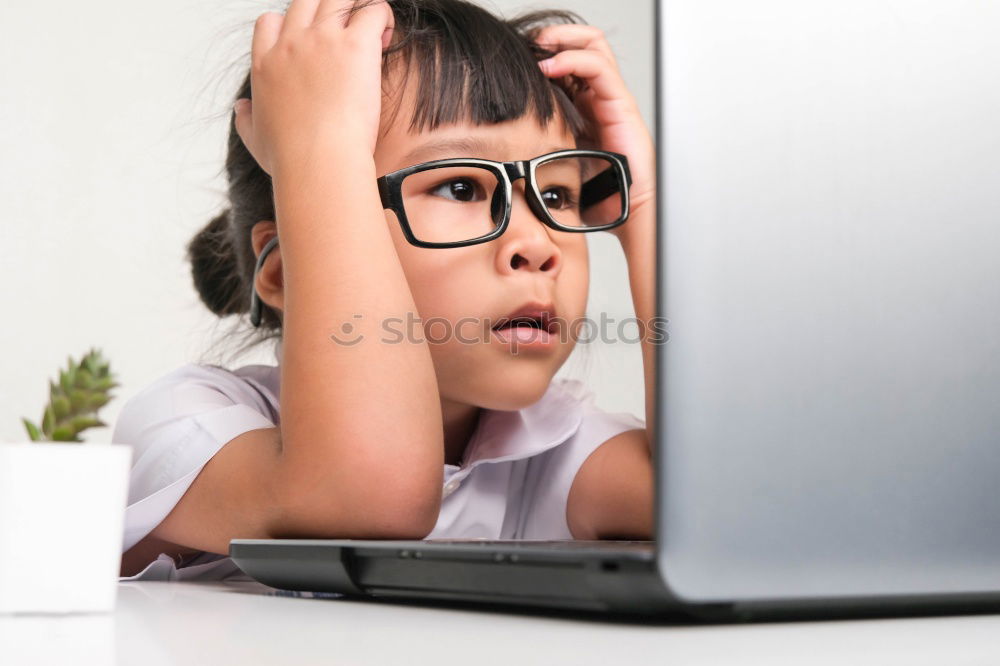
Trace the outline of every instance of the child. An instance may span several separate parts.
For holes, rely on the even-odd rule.
[[[250,72],[236,98],[227,159],[230,209],[212,221],[188,246],[196,285],[206,305],[218,315],[251,313],[252,322],[277,337],[278,366],[252,365],[233,370],[190,363],[156,380],[124,404],[112,439],[135,447],[120,574],[133,579],[222,578],[240,573],[226,556],[230,538],[321,538],[652,539],[653,487],[651,456],[652,341],[643,335],[647,421],[600,412],[578,382],[552,379],[573,348],[585,308],[589,276],[585,232],[606,229],[618,237],[627,257],[636,315],[651,323],[655,211],[653,143],[602,33],[556,10],[505,21],[464,0],[292,0],[285,15],[264,13],[255,24]],[[589,148],[591,153],[551,154]]]

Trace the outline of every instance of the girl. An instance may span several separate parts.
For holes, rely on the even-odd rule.
[[[562,11],[537,12],[507,22],[464,0],[292,0],[285,14],[265,13],[254,27],[250,72],[236,98],[227,157],[230,209],[212,221],[189,245],[195,283],[206,305],[219,315],[243,313],[277,337],[278,366],[223,367],[189,364],[162,377],[125,403],[112,439],[135,447],[121,574],[132,578],[224,577],[240,573],[226,556],[231,538],[439,538],[546,539],[652,538],[652,340],[642,336],[647,419],[602,413],[578,383],[552,379],[573,348],[586,302],[589,275],[585,231],[608,230],[617,236],[627,257],[634,305],[639,321],[651,323],[655,211],[653,143],[602,33]]]

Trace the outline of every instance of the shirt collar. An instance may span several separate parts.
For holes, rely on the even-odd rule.
[[[505,462],[535,456],[562,443],[576,432],[582,420],[581,404],[576,391],[578,382],[569,382],[565,380],[553,380],[540,401],[521,409],[512,411],[484,409],[465,455],[466,464],[464,468],[471,468],[479,464],[489,462]]]

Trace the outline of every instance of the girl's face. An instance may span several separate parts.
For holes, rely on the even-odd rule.
[[[514,182],[510,223],[505,233],[493,241],[465,247],[437,249],[416,247],[406,240],[392,210],[385,210],[386,220],[428,339],[442,399],[489,409],[516,410],[538,401],[574,347],[575,333],[570,324],[584,316],[588,290],[588,251],[585,235],[558,231],[543,224],[531,211],[525,198],[525,179]],[[411,134],[407,128],[414,106],[416,77],[411,75],[409,84],[399,92],[397,122],[389,122],[384,109],[380,139],[374,154],[378,176],[417,163],[446,158],[471,157],[501,161],[524,160],[553,151],[576,148],[575,140],[557,117],[543,130],[533,115],[500,124],[478,126],[465,122],[441,126],[434,130]],[[489,327],[526,305],[547,306],[548,313],[558,320],[558,330],[549,336],[550,344],[533,346],[509,342],[514,332],[496,333]],[[411,155],[427,144],[449,141],[481,144],[481,149],[442,147]],[[420,331],[404,323],[390,327],[406,335]],[[447,185],[439,194],[449,196]]]

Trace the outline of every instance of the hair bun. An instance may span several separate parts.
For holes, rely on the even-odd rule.
[[[248,299],[242,297],[242,286],[230,231],[230,210],[227,209],[209,222],[187,245],[187,258],[191,262],[193,283],[203,302],[212,312],[219,316],[246,312]]]

